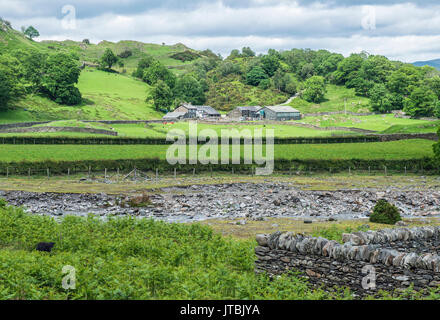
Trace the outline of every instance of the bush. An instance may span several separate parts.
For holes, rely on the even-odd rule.
[[[7,201],[5,199],[1,198],[0,199],[0,209],[6,208],[7,206]]]
[[[397,207],[391,204],[385,199],[380,199],[377,203],[375,207],[373,208],[373,212],[370,217],[370,222],[377,223],[394,225],[397,222],[402,220],[399,211]]]

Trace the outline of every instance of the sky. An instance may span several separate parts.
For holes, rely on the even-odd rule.
[[[249,46],[258,53],[265,53],[268,49],[287,50],[295,48],[325,49],[347,55],[364,50],[371,54],[384,55],[391,59],[410,62],[440,58],[440,0],[419,1],[377,0],[362,0],[358,1],[344,0],[316,1],[292,0],[79,0],[0,0],[0,17],[10,21],[15,29],[32,24],[40,33],[38,40],[81,40],[86,38],[95,43],[105,40],[109,41],[134,40],[151,43],[184,44],[196,50],[210,49],[226,57],[232,49]]]

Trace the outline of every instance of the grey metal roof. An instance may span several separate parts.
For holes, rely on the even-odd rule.
[[[176,119],[180,117],[182,117],[187,113],[181,112],[170,112],[166,114],[163,118],[164,119]]]
[[[196,107],[198,111],[202,111],[209,114],[214,115],[220,115],[220,113],[216,110],[210,106],[193,106]]]
[[[268,106],[264,108],[266,108],[271,110],[275,112],[284,113],[300,113],[300,111],[296,109],[289,106]]]
[[[262,108],[259,106],[240,106],[235,109],[237,109],[241,111],[252,111],[256,112],[260,110]]]

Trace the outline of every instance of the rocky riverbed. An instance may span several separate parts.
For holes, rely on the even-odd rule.
[[[139,208],[134,208],[127,204],[132,196],[122,195],[88,194],[35,193],[19,191],[0,191],[0,197],[5,198],[11,205],[23,206],[28,213],[56,216],[73,215],[85,216],[90,213],[101,216],[112,216],[129,215],[153,218],[173,222],[181,222],[198,221],[210,219],[232,219],[241,218],[251,220],[263,220],[270,217],[292,217],[308,219],[347,219],[366,218],[378,199],[385,198],[394,204],[401,210],[404,217],[431,216],[440,216],[440,190],[409,191],[391,188],[387,190],[350,190],[328,191],[311,191],[301,190],[290,184],[272,183],[268,184],[260,183],[256,184],[248,183],[246,184],[197,185],[187,187],[177,187],[163,188],[150,193],[151,205]]]

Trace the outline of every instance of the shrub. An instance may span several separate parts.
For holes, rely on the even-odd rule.
[[[385,199],[380,199],[377,203],[375,207],[373,208],[373,212],[370,217],[370,222],[394,225],[397,222],[402,220],[399,211],[397,207],[391,204]]]
[[[132,51],[130,49],[126,49],[119,54],[117,55],[121,58],[127,58],[131,56],[132,56]]]
[[[7,201],[5,199],[1,198],[0,199],[0,209],[6,208],[7,206]]]

